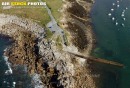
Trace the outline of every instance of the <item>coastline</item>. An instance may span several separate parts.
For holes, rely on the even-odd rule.
[[[0,32],[1,34],[9,36],[15,40],[15,41],[12,46],[8,48],[6,53],[4,54],[9,57],[9,62],[14,65],[12,66],[13,68],[18,65],[23,66],[23,65],[27,67],[27,73],[31,76],[35,75],[36,74],[40,75],[40,80],[42,81],[36,80],[38,81],[34,80],[35,84],[36,83],[38,82],[40,85],[46,88],[50,87],[54,87],[57,88],[58,86],[66,88],[72,88],[75,86],[74,83],[74,74],[75,70],[73,66],[72,60],[73,58],[68,54],[59,52],[55,47],[55,43],[54,45],[46,39],[44,35],[45,33],[43,28],[36,23],[33,22],[27,19],[18,18],[17,16],[13,16],[2,14],[0,14],[0,19],[1,17],[0,24]],[[18,83],[17,81],[16,86],[21,85],[19,81]]]
[[[28,66],[28,72],[31,76],[32,75],[36,73],[41,74],[40,78],[44,87],[48,87],[48,82],[46,85],[46,82],[51,81],[49,86],[51,86],[56,87],[57,85],[52,82],[60,82],[60,86],[66,88],[79,88],[83,87],[87,88],[97,88],[93,79],[93,74],[91,74],[91,69],[89,69],[87,65],[88,65],[87,61],[81,58],[73,56],[64,52],[60,52],[56,49],[55,45],[51,44],[45,39],[44,34],[45,34],[44,29],[36,23],[34,23],[26,19],[19,18],[15,16],[11,16],[2,14],[1,16],[2,20],[7,20],[7,23],[6,21],[2,23],[0,30],[1,34],[7,35],[14,38],[16,41],[16,43],[14,43],[13,47],[9,49],[9,52],[7,52],[8,57],[9,56],[14,56],[9,58],[10,62],[16,65],[19,64]],[[78,50],[77,47],[73,47],[74,49],[76,48],[76,52],[86,56],[89,57],[92,50],[94,46],[94,43],[95,39],[93,35],[93,32],[91,24],[91,19],[89,16],[92,4],[90,2],[89,4],[89,8],[87,11],[88,5],[87,7],[86,1],[82,3],[80,1],[75,3],[77,6],[77,3],[80,8],[81,6],[81,10],[84,9],[86,15],[78,14],[82,16],[80,17],[79,17],[75,15],[63,13],[67,15],[63,17],[68,18],[69,22],[73,22],[71,26],[74,26],[75,22],[79,23],[77,25],[81,27],[82,31],[79,31],[79,35],[83,34],[85,36],[79,36],[83,38],[75,41],[77,41],[81,43],[85,41],[85,43],[83,43],[83,47],[82,48],[82,44],[77,46],[80,46]],[[40,57],[35,53],[29,51],[35,51],[36,47],[35,46],[37,44]],[[62,25],[62,27],[66,28],[70,28],[66,25]],[[31,35],[31,40],[26,40],[26,38],[30,37]],[[70,5],[71,8],[71,5],[67,2],[65,2],[66,5]],[[78,38],[75,34],[71,34],[74,35],[76,39],[77,38]],[[72,37],[72,35],[69,39],[70,42]],[[86,21],[86,16],[89,20]],[[42,64],[48,66],[43,66],[42,68]],[[29,56],[26,54],[28,52]],[[58,78],[55,78],[55,74],[56,76]],[[85,23],[86,24],[82,23],[85,21]],[[26,36],[21,36],[21,35],[25,35]],[[46,79],[47,76],[49,79]],[[54,80],[56,81],[52,80],[51,79],[56,79]],[[81,40],[85,38],[83,41]],[[84,7],[82,7],[83,4]],[[63,27],[65,26],[67,26],[67,27]],[[37,42],[34,41],[38,40],[37,41]],[[13,52],[13,53],[10,52],[14,51]],[[20,60],[17,59],[20,58]],[[66,23],[69,24],[68,22]],[[12,29],[14,30],[9,30]],[[36,29],[38,30],[33,30]]]
[[[91,52],[95,46],[96,40],[95,35],[93,31],[92,21],[90,15],[91,9],[94,2],[88,3],[90,2],[84,1],[75,1],[75,0],[71,2],[72,1],[66,1],[68,0],[64,1],[63,7],[62,10],[63,13],[61,19],[61,25],[65,31],[66,29],[69,34],[69,36],[67,36],[68,38],[69,43],[73,42],[72,43],[72,45],[76,46],[78,50],[77,52],[79,52],[79,53],[88,57],[90,56]],[[84,10],[85,15],[79,14],[74,13],[73,10],[77,10],[77,13],[80,13],[80,10]],[[77,36],[83,37],[82,36],[86,39],[81,38],[83,39],[80,40],[80,37],[78,42],[78,40],[76,41],[79,45],[75,44],[74,41],[74,39],[75,41],[77,37],[78,38]],[[79,28],[79,30],[83,30],[81,32],[79,31],[80,34],[76,34],[76,31],[71,31],[74,30],[78,30],[75,28]],[[74,7],[76,6],[73,4],[77,3],[76,5],[78,4],[81,9],[78,10],[78,7]],[[80,46],[80,44],[81,42],[85,42],[82,46],[82,43]],[[75,14],[77,15],[74,15]],[[73,25],[70,25],[71,24]],[[82,47],[83,46],[85,47]]]
[[[83,49],[80,49],[79,47],[72,43],[72,45],[71,43],[68,47],[64,47],[68,49],[65,49],[65,51],[74,52],[77,54],[83,55],[87,57],[91,57],[91,53],[94,48],[95,48],[96,44],[96,37],[95,37],[96,35],[94,34],[92,20],[90,15],[92,7],[94,3],[94,0],[90,1],[91,2],[84,1],[74,0],[70,1],[68,0],[64,0],[64,2],[62,10],[63,13],[61,19],[61,25],[65,31],[66,29],[69,35],[67,37],[69,42],[73,42],[76,38],[73,37],[75,36],[73,32],[76,32],[74,31],[70,31],[75,30],[77,26],[75,26],[77,25],[81,28],[77,27],[82,30],[83,28],[83,31],[87,37],[86,36],[87,41],[86,43],[87,45],[88,46]],[[85,61],[85,64],[87,64],[87,66],[83,65],[83,66],[88,69],[87,70],[86,75],[90,76],[90,79],[91,81],[89,85],[90,85],[92,86],[88,88],[100,88],[98,84],[98,82],[100,79],[100,74],[93,73],[92,68],[88,66],[92,64],[89,63],[89,61]],[[77,13],[81,13],[79,12],[83,9],[85,9],[85,14],[87,14],[87,16],[84,16],[79,14],[73,13],[73,11],[68,12],[68,10],[69,8],[73,8],[73,5],[75,10],[76,8],[77,12]],[[79,4],[79,5],[83,7],[82,9],[78,10],[78,7],[74,6],[75,2]],[[80,60],[77,61],[81,62],[81,60],[80,59],[83,59],[81,58],[77,58]],[[82,84],[80,84],[76,86],[78,87],[77,88],[79,87],[79,85],[82,86]],[[76,25],[70,25],[71,23],[74,24],[72,23],[76,24]],[[85,41],[81,41],[79,43],[83,42]],[[82,35],[82,33],[80,32],[81,34],[79,35]],[[81,75],[84,74],[83,72]],[[74,9],[70,9],[72,10]],[[72,27],[73,27],[72,29],[71,28]],[[85,68],[84,70],[86,70]],[[74,15],[75,14],[77,15]]]

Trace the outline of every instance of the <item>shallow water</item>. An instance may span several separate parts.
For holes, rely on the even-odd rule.
[[[105,78],[103,84],[104,82],[104,84],[103,88],[130,88],[130,0],[96,0],[96,2],[93,7],[91,17],[92,15],[92,18],[94,26],[94,31],[96,35],[97,39],[97,48],[93,51],[93,55],[98,57],[105,58],[109,60],[111,60],[119,62],[124,64],[125,66],[124,68],[120,68],[117,70],[116,68],[112,68],[111,66],[111,70],[105,70],[109,68],[109,66],[105,67],[101,66],[101,68],[105,69],[104,72],[108,77]],[[119,6],[119,7],[117,6],[118,4]]]

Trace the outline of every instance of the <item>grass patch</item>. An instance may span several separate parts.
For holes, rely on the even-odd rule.
[[[47,37],[45,38],[50,39],[53,35],[53,33],[48,29],[46,29],[46,33]]]
[[[62,40],[60,36],[59,35],[56,39],[56,45],[59,50],[62,50],[63,46],[62,48]]]
[[[55,18],[58,23],[60,19],[59,18],[61,17],[61,13],[59,11],[62,6],[63,1],[61,0],[41,0],[45,2],[46,2],[52,13],[52,14]]]
[[[30,8],[32,7],[26,8],[16,8],[4,9],[0,8],[0,13],[2,13],[12,15],[17,15],[15,16],[26,18],[31,19],[36,22],[43,26],[47,24],[50,20],[50,18],[46,9],[45,7],[44,9],[42,5],[41,7],[37,8]],[[12,1],[16,1],[14,0],[3,0],[6,2],[7,1],[11,2]],[[37,0],[28,0],[31,1],[39,1]],[[27,1],[25,0],[18,0],[21,1]],[[1,3],[3,1],[1,0],[0,0]]]
[[[19,17],[26,18],[33,20],[35,22],[36,22],[41,25],[44,26],[49,22],[51,21],[49,15],[48,16],[48,12],[45,7],[44,9],[42,5],[41,8],[16,8],[4,9],[0,8],[0,13],[8,14],[11,15],[15,15]],[[62,4],[63,1],[61,0],[42,0],[42,1],[47,3],[48,7],[51,9],[52,13],[52,14],[55,18],[57,22],[59,22],[59,18],[61,15],[61,14],[58,10],[61,8]],[[49,30],[47,28],[46,32],[47,34],[47,38],[50,39],[52,37],[53,33]],[[23,1],[27,1],[27,0],[4,0],[5,3],[6,2]],[[28,2],[31,1],[30,2],[34,1],[36,2],[39,0],[29,0],[28,1]],[[1,3],[3,0],[0,0],[0,4]]]
[[[65,37],[66,43],[69,47],[70,44],[68,40],[69,39],[71,35],[69,34],[67,30],[64,30]]]

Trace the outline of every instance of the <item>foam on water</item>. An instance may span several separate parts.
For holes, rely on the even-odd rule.
[[[32,78],[32,79],[34,83],[32,84],[34,84],[34,88],[46,88],[43,84],[41,80],[40,79],[40,75],[39,74],[35,74]]]
[[[7,56],[3,56],[3,57],[6,62],[7,67],[8,65],[8,70],[5,71],[5,74],[8,75],[13,74],[13,72],[11,68],[10,63],[8,61],[8,57]]]
[[[7,76],[3,79],[2,83],[4,86],[5,87],[12,88],[16,88],[16,86],[17,80],[14,80],[13,75],[12,77],[12,73],[14,76],[15,74],[16,73],[13,74],[13,70],[11,68],[11,63],[9,63],[8,58],[10,58],[4,55],[2,56],[4,60],[6,65],[7,65],[7,70],[5,70],[5,76]],[[48,88],[44,86],[40,78],[40,75],[38,74],[34,74],[32,77],[32,82],[33,88]],[[23,69],[22,67],[21,70],[23,73],[24,71],[26,75],[27,70],[27,68],[25,65]],[[18,69],[19,67],[20,66],[15,67]],[[3,50],[5,51],[8,49]],[[31,84],[30,82],[29,85]],[[19,75],[21,75],[20,73]],[[30,88],[30,86],[28,87]]]
[[[13,82],[13,87],[15,88],[16,82]]]

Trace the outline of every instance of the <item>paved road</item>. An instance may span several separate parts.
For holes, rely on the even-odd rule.
[[[50,15],[51,20],[47,25],[47,26],[50,30],[51,32],[55,32],[56,35],[60,35],[62,39],[63,44],[67,43],[66,42],[65,34],[64,33],[63,29],[60,28],[57,23],[54,17],[51,12],[51,10],[47,7],[49,6],[45,5],[43,6],[47,9],[48,13],[49,17]],[[43,2],[41,0],[38,1]]]

